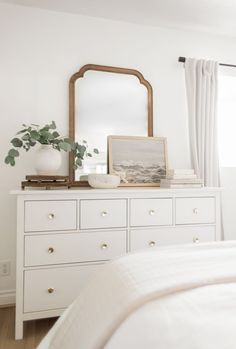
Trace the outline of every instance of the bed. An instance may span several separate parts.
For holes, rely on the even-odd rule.
[[[89,282],[74,302],[64,313],[41,343],[37,349],[119,349],[123,348],[174,349],[214,349],[218,348],[235,349],[236,345],[236,242],[220,242],[204,244],[154,249],[150,251],[131,254],[106,264],[103,269],[91,278]]]

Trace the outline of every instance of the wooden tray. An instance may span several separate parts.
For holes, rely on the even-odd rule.
[[[34,187],[34,188],[38,187],[48,189],[58,187],[65,187],[69,188],[71,187],[68,176],[61,176],[35,175],[26,175],[26,180],[21,182],[21,187],[23,190],[27,187]]]

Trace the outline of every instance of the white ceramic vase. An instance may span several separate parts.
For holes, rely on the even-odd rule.
[[[60,151],[59,151],[55,149],[50,145],[42,145],[37,149],[35,153],[35,169],[38,175],[57,175],[62,163],[61,155]]]

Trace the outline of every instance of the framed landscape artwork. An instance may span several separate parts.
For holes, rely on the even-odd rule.
[[[156,137],[113,136],[112,136],[108,136],[108,140],[109,174],[118,174],[121,179],[121,186],[160,186],[160,179],[165,178],[167,169],[167,145],[166,138]]]

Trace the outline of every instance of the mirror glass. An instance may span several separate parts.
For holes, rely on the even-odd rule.
[[[113,135],[148,136],[148,90],[146,86],[139,81],[138,77],[134,75],[103,71],[87,70],[82,77],[75,79],[74,86],[74,133],[75,141],[81,142],[86,139],[89,151],[96,147],[99,151],[99,155],[94,154],[92,158],[86,158],[83,163],[83,167],[75,170],[74,181],[86,181],[88,173],[107,173],[107,135]]]

